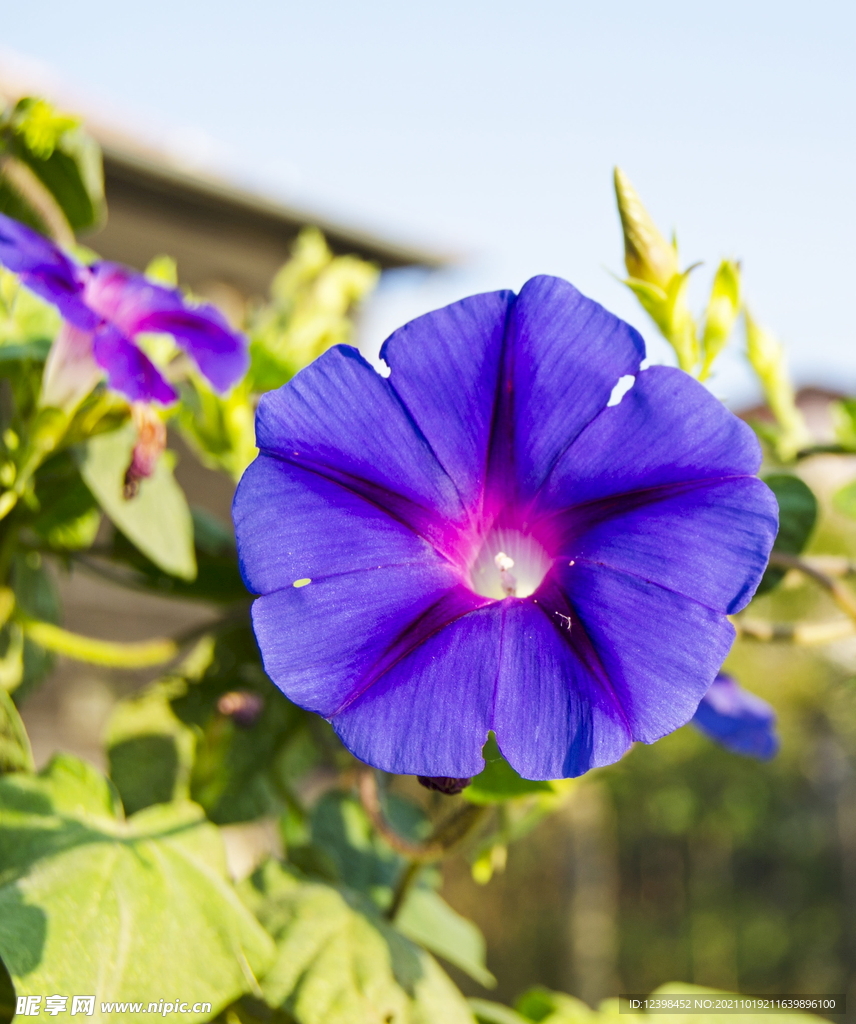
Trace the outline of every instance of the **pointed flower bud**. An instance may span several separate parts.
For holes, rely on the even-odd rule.
[[[614,173],[614,184],[624,237],[626,266],[629,276],[655,285],[665,291],[672,279],[679,271],[675,247],[666,241],[642,203],[641,199],[625,174],[616,166]]]
[[[700,375],[701,380],[706,378],[715,359],[725,346],[733,329],[740,311],[741,297],[740,264],[730,260],[723,260],[718,267],[713,283],[705,315],[705,326],[702,341],[704,356],[704,363]]]
[[[802,413],[796,404],[795,392],[789,376],[783,346],[773,334],[759,326],[747,309],[744,310],[746,331],[747,356],[761,384],[769,407],[780,429],[776,446],[778,455],[785,460],[793,458],[799,450],[811,442],[811,436]]]

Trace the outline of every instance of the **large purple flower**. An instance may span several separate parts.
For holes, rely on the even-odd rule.
[[[134,336],[144,332],[172,334],[215,388],[224,392],[242,376],[247,365],[246,343],[240,334],[232,330],[220,312],[211,305],[189,306],[179,291],[160,286],[127,267],[103,261],[87,266],[75,263],[58,246],[28,227],[0,213],[0,263],[19,275],[23,283],[38,295],[57,306],[66,323],[55,345],[57,349],[45,377],[67,377],[51,381],[52,388],[60,395],[72,380],[91,386],[92,381],[86,367],[94,363],[107,373],[109,385],[131,400],[170,403],[178,395],[142,350],[133,343]]]
[[[704,734],[732,752],[765,760],[772,758],[778,752],[779,744],[775,729],[776,717],[774,709],[764,700],[739,686],[731,676],[720,672],[700,703],[691,723]]]
[[[634,740],[653,741],[688,721],[709,688],[735,636],[726,616],[746,606],[761,576],[777,529],[776,500],[756,477],[760,449],[750,430],[684,372],[659,366],[639,372],[645,345],[636,331],[562,280],[538,276],[520,291],[478,295],[422,317],[395,332],[381,350],[391,375],[382,378],[349,346],[331,349],[282,388],[263,397],[256,422],[260,454],[241,480],[233,510],[246,585],[255,593],[254,624],[268,674],[291,700],[329,719],[344,742],[360,759],[390,772],[466,778],[482,769],[482,746],[492,729],[503,754],[524,778],[572,776],[617,760]],[[634,385],[618,404],[609,401],[619,378],[635,375]]]

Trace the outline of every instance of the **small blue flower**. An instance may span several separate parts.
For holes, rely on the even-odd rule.
[[[764,760],[772,758],[778,751],[779,741],[775,731],[776,715],[772,707],[762,699],[740,687],[730,675],[719,673],[701,703],[691,721],[701,732],[730,751]]]
[[[536,277],[520,291],[477,295],[417,319],[393,334],[381,351],[391,373],[384,379],[351,347],[334,347],[260,403],[257,420],[259,455],[239,484],[233,508],[242,572],[255,600],[252,620],[268,674],[292,701],[327,718],[356,757],[390,772],[464,779],[483,769],[482,748],[491,729],[504,756],[525,779],[556,779],[616,761],[634,741],[652,742],[690,720],[730,648],[735,633],[727,617],[747,605],[764,570],[777,527],[776,499],[756,476],[761,452],[752,431],[686,373],[662,366],[641,370],[645,344],[635,330],[558,278]],[[619,403],[609,401],[620,378],[636,378]]]

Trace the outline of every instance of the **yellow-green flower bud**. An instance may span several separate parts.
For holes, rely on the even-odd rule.
[[[705,315],[705,324],[702,341],[704,362],[700,375],[701,380],[706,378],[715,359],[725,346],[733,329],[740,311],[741,296],[740,263],[724,259],[718,267],[713,283]]]
[[[679,271],[675,247],[665,239],[643,205],[638,194],[624,173],[616,167],[614,173],[615,192],[624,236],[626,268],[630,277],[656,285],[665,291],[672,279]]]
[[[746,330],[747,356],[762,386],[766,399],[779,427],[779,436],[776,446],[778,455],[785,460],[793,459],[798,451],[811,442],[811,436],[802,413],[796,404],[795,393],[789,376],[783,347],[773,334],[761,328],[751,316],[748,310],[744,310]]]

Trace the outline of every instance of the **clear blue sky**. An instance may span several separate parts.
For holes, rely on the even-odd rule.
[[[748,297],[758,317],[785,339],[799,380],[856,388],[856,331],[852,313],[856,283],[856,82],[856,4],[728,0],[707,4],[668,0],[527,0],[432,0],[431,4],[380,0],[241,0],[152,0],[145,4],[118,4],[113,0],[19,2],[4,4],[0,46],[50,64],[66,84],[109,105],[114,112],[185,149],[206,153],[215,166],[245,183],[380,233],[464,255],[460,270],[429,281],[390,280],[365,319],[367,341],[377,342],[400,321],[470,292],[519,285],[534,273],[557,273],[638,325],[650,341],[654,331],[608,271],[621,271],[620,236],[611,193],[611,165],[619,163],[634,181],[663,228],[677,228],[685,261],[706,260],[697,281],[704,284],[717,259],[728,254],[743,259]],[[751,382],[735,352],[713,386],[735,403],[751,398]]]

